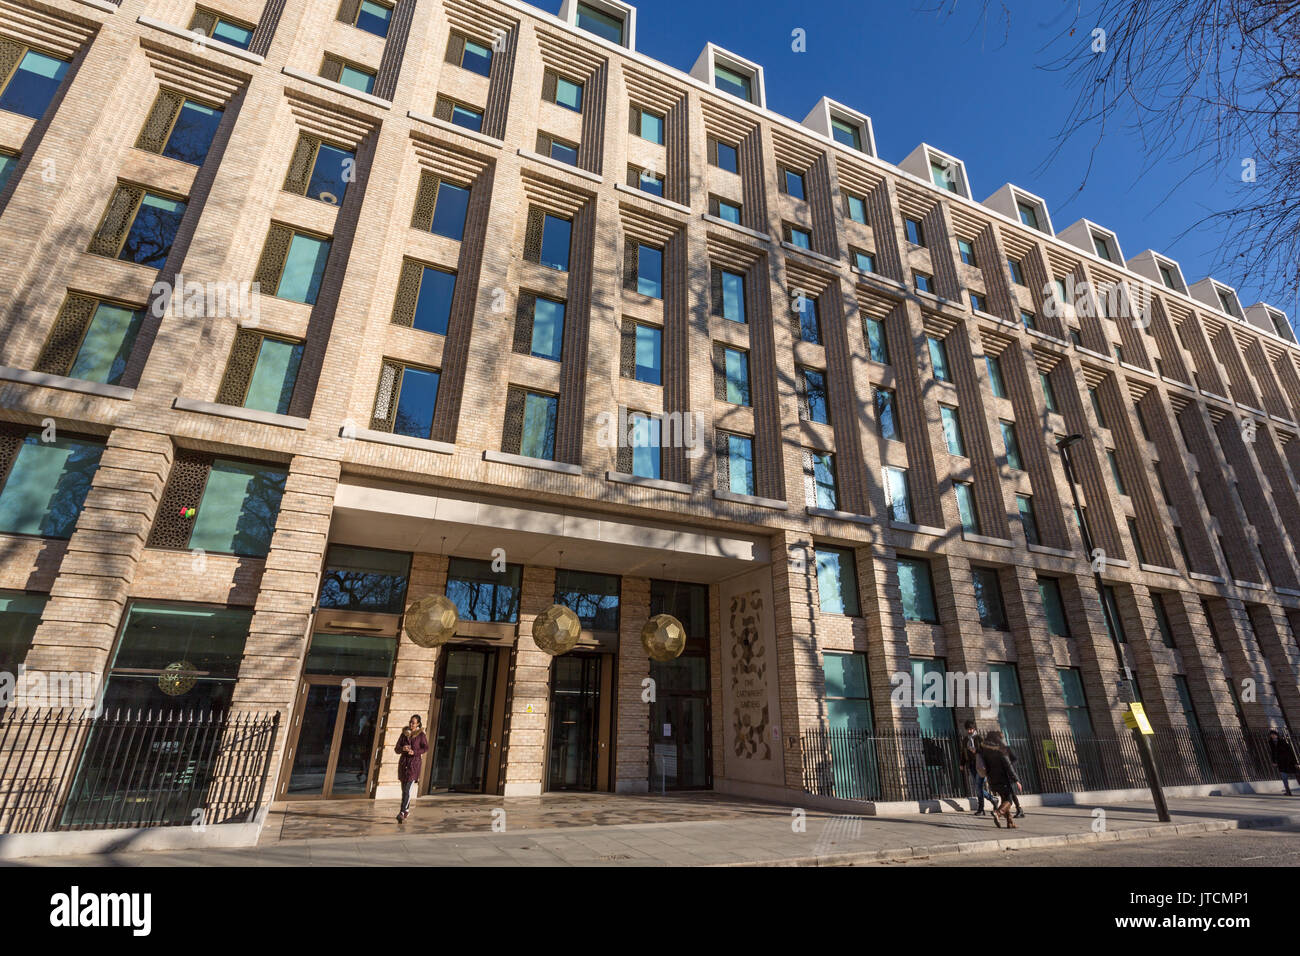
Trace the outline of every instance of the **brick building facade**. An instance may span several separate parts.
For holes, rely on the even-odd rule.
[[[1011,185],[976,203],[961,161],[923,144],[898,167],[877,159],[868,118],[825,99],[799,124],[765,109],[761,67],[709,45],[689,75],[635,53],[635,10],[615,2],[565,3],[559,17],[507,0],[213,0],[2,0],[0,142],[7,180],[0,197],[0,622],[8,664],[107,676],[111,701],[153,706],[169,663],[199,675],[171,701],[279,711],[293,718],[274,761],[278,796],[393,794],[396,739],[410,712],[431,724],[430,787],[524,794],[565,787],[628,790],[690,785],[761,794],[803,789],[802,734],[823,724],[944,730],[926,709],[890,703],[899,672],[1000,670],[1028,736],[1066,730],[1123,735],[1117,662],[1057,442],[1071,433],[1080,497],[1142,698],[1158,730],[1270,728],[1299,713],[1300,564],[1290,534],[1300,526],[1300,354],[1285,316],[1207,278],[1189,288],[1175,263],[1150,251],[1125,260],[1115,235],[1085,220],[1055,234],[1044,201]],[[456,639],[437,650],[401,634],[403,607],[443,592],[462,603]],[[560,595],[584,617],[580,647],[554,660],[533,643],[531,621]],[[688,621],[691,643],[677,665],[652,665],[638,637],[649,614],[671,609]],[[665,440],[611,441],[611,423],[630,419]]]

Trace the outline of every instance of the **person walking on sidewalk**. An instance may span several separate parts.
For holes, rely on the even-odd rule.
[[[984,802],[987,798],[996,813],[998,804],[993,795],[989,793],[984,776],[977,771],[977,757],[979,752],[980,742],[976,734],[976,723],[972,720],[967,720],[964,725],[965,733],[959,742],[960,750],[960,771],[964,777],[969,777],[974,787],[979,806],[974,815],[984,815]]]
[[[1023,818],[1025,815],[1017,795],[1016,789],[1011,790],[1011,798],[1014,804],[1015,808],[1014,818]],[[1005,751],[1012,765],[1016,764],[1018,758],[1008,744],[1004,744]]]
[[[1295,776],[1297,780],[1297,788],[1300,789],[1300,774],[1297,770],[1297,758],[1291,742],[1288,738],[1282,738],[1276,730],[1270,730],[1268,734],[1268,742],[1271,758],[1279,773],[1286,795],[1292,795],[1287,776]]]
[[[1012,817],[1012,798],[1014,791],[1021,787],[1000,732],[995,730],[987,733],[978,754],[979,759],[991,789],[1001,798],[1001,803],[994,808],[993,815],[995,826],[1000,827],[999,816],[1004,816],[1007,828],[1018,828]]]
[[[427,737],[423,730],[421,716],[412,714],[407,727],[402,733],[395,748],[395,752],[401,755],[398,764],[398,774],[402,789],[402,800],[401,807],[396,820],[401,823],[408,817],[412,789],[419,779],[422,766],[422,757],[429,749]]]

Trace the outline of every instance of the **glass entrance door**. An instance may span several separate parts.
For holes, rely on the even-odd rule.
[[[655,682],[655,699],[650,708],[651,759],[650,790],[675,790],[708,788],[711,784],[709,743],[710,739],[708,674],[707,659],[704,655],[684,654],[668,663],[651,662],[651,676]]]
[[[497,653],[493,650],[453,647],[445,650],[445,665],[439,692],[440,699],[429,785],[432,790],[483,793],[487,776]]]
[[[589,791],[598,789],[601,704],[601,677],[602,655],[582,654],[554,658],[550,707],[550,741],[548,759],[548,790],[576,790]]]
[[[292,767],[284,792],[285,797],[334,797],[363,796],[368,793],[376,749],[379,717],[387,682],[317,677],[304,678],[300,700]]]

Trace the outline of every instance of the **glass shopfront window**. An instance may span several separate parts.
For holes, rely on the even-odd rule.
[[[446,595],[456,604],[461,620],[481,622],[514,623],[518,620],[522,568],[517,565],[506,565],[502,572],[493,571],[491,562],[472,559],[453,558],[449,561]]]
[[[320,608],[378,613],[403,613],[411,559],[410,553],[336,545],[331,545],[327,553],[319,604]]]
[[[578,616],[584,629],[614,631],[618,630],[620,590],[620,580],[618,576],[566,570],[558,570],[556,577],[556,602],[572,609]]]
[[[341,633],[319,633],[313,635],[305,666],[306,673],[316,675],[333,675],[345,677],[358,677],[387,678],[391,676],[397,641],[391,638]]]

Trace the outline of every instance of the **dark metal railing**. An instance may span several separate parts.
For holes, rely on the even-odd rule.
[[[280,714],[126,710],[90,717],[83,712],[10,709],[0,713],[0,833],[201,825],[251,821],[264,801],[280,718]]]
[[[960,768],[960,738],[955,735],[931,735],[915,729],[863,731],[838,728],[817,728],[804,731],[802,742],[804,789],[816,795],[875,801],[902,801],[973,797],[972,781]],[[1015,768],[1026,793],[1050,793],[1145,788],[1147,781],[1137,746],[1131,737],[1077,737],[1067,730],[1032,737],[1009,737],[1006,742],[1015,760]],[[1194,785],[1272,779],[1275,775],[1264,733],[1173,731],[1162,731],[1153,737],[1153,755],[1165,786]]]

